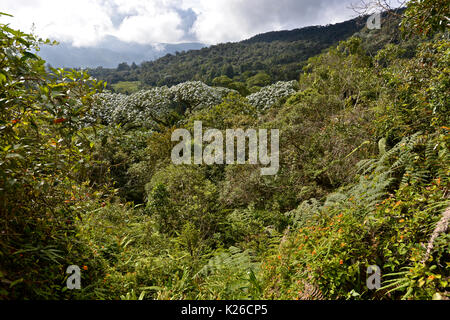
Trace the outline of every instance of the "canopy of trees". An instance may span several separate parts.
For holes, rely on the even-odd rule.
[[[349,21],[333,25],[312,27],[294,30],[261,34],[242,42],[221,44],[198,50],[187,51],[176,55],[167,55],[155,61],[142,63],[137,69],[131,69],[126,64],[122,64],[116,69],[108,69],[100,68],[89,70],[90,74],[111,84],[123,81],[139,81],[150,86],[174,85],[191,80],[199,80],[211,85],[213,80],[221,76],[234,77],[241,83],[260,72],[264,72],[270,76],[272,82],[292,80],[296,80],[306,60],[339,41],[347,38],[364,27],[365,19],[358,18]]]

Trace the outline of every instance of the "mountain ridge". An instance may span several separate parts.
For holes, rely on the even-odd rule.
[[[239,82],[245,82],[249,78],[261,73],[268,75],[272,82],[297,79],[307,59],[320,53],[324,50],[351,36],[364,28],[366,20],[362,16],[347,21],[323,26],[311,26],[292,30],[274,31],[256,35],[248,39],[238,42],[221,43],[200,49],[173,54],[167,54],[153,61],[144,62],[136,69],[112,69],[98,68],[89,70],[90,74],[111,84],[126,81],[140,81],[143,85],[152,86],[175,85],[187,81],[196,80],[211,84],[215,78],[225,76]]]

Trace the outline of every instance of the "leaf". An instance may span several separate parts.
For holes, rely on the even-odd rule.
[[[28,59],[39,60],[39,57],[32,53],[28,52],[24,52],[23,57],[20,59],[23,61]]]
[[[159,291],[164,289],[162,287],[154,286],[150,286],[148,287],[144,287],[140,289],[147,290],[152,290]]]
[[[420,278],[422,279],[419,279],[418,284],[419,287],[422,287],[425,283],[425,282],[424,278]]]
[[[413,287],[409,287],[406,294],[402,297],[402,300],[406,300],[413,292]]]
[[[17,153],[10,153],[6,155],[5,159],[17,159],[15,158],[23,159],[23,156]]]
[[[10,288],[11,288],[16,285],[24,281],[24,280],[25,279],[22,278],[18,279],[14,281],[10,284]]]

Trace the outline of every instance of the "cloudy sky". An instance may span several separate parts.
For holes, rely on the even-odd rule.
[[[28,32],[33,24],[35,33],[42,37],[71,43],[76,46],[94,46],[106,36],[111,35],[127,42],[137,42],[142,44],[161,43],[200,42],[208,44],[242,40],[263,32],[340,22],[355,17],[355,12],[349,8],[352,3],[357,3],[359,0],[1,0],[0,11],[12,14],[14,18],[0,18],[3,23],[9,23],[13,26]]]

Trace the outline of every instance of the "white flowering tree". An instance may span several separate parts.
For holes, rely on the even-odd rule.
[[[230,89],[219,87],[211,87],[199,81],[192,81],[179,84],[170,88],[170,91],[173,95],[173,99],[176,103],[181,104],[185,104],[188,109],[194,110],[201,109],[214,106],[222,103],[223,99],[231,92],[237,92]]]
[[[281,99],[286,98],[294,94],[298,91],[299,87],[298,82],[294,81],[284,82],[280,81],[272,85],[264,87],[260,91],[250,95],[247,98],[250,104],[261,110],[265,110],[271,107]]]
[[[232,92],[238,94],[237,91],[225,88],[217,87],[211,87],[199,81],[191,81],[176,85],[170,88],[166,86],[152,88],[148,90],[143,90],[128,96],[128,95],[112,93],[102,93],[97,95],[97,103],[91,111],[91,116],[88,120],[92,121],[99,120],[106,125],[117,124],[128,125],[126,124],[141,125],[152,128],[159,124],[165,125],[169,125],[168,120],[173,112],[183,113],[187,110],[193,111],[212,107],[223,102],[225,97]],[[298,88],[298,84],[295,80],[288,82],[278,82],[274,84],[263,88],[258,92],[247,97],[250,104],[261,110],[265,110],[271,107],[282,98],[286,98],[297,92]]]
[[[140,91],[129,96],[121,94],[109,93],[97,94],[97,103],[91,111],[91,121],[97,119],[106,124],[140,124],[152,127],[156,124],[167,124],[166,121],[173,111],[183,112],[188,109],[195,110],[214,106],[220,104],[223,100],[232,90],[224,88],[219,88],[211,87],[199,81],[192,81],[183,83],[170,88],[166,87],[158,87],[147,90]]]

